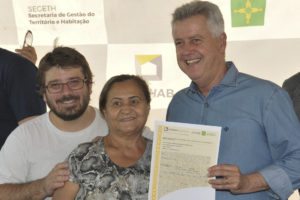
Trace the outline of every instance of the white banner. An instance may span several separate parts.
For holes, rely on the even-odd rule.
[[[66,45],[91,44],[102,44],[107,42],[106,30],[104,20],[103,2],[100,0],[87,0],[89,1],[81,0],[41,0],[37,1],[33,0],[13,0],[14,10],[18,36],[19,43],[23,42],[24,35],[27,30],[32,30],[34,37],[35,45],[51,45],[55,42]]]

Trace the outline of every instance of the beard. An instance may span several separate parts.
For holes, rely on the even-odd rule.
[[[58,117],[65,121],[69,121],[74,120],[78,118],[84,113],[88,106],[89,105],[90,97],[89,93],[87,92],[85,95],[84,93],[82,105],[80,103],[79,108],[77,108],[73,106],[66,108],[60,109],[57,105],[64,102],[65,101],[73,100],[77,100],[80,98],[79,96],[71,95],[64,96],[61,98],[57,100],[56,100],[56,105],[48,98],[47,94],[46,96],[47,104],[51,111]]]

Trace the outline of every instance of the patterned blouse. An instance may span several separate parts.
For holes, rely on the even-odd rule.
[[[79,185],[80,189],[76,197],[76,200],[148,200],[148,191],[150,174],[152,147],[152,141],[145,138],[147,142],[146,150],[143,155],[137,163],[129,167],[121,167],[113,163],[105,150],[103,139],[102,138],[96,142],[87,143],[81,145],[74,150],[72,152],[67,159],[71,173],[69,180]]]

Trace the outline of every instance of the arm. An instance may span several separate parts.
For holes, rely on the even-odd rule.
[[[265,144],[268,148],[270,153],[270,160],[269,165],[265,165],[250,174],[240,174],[239,170],[234,169],[233,172],[241,175],[235,175],[236,187],[227,187],[232,193],[241,193],[257,191],[267,190],[268,195],[280,199],[288,199],[295,189],[300,187],[300,138],[300,125],[293,108],[292,103],[286,92],[275,85],[269,94],[271,94],[265,98],[261,114],[262,118],[261,123],[264,129],[262,133],[266,135],[266,140]],[[228,175],[223,173],[218,173],[220,176],[224,175],[225,179],[222,181],[228,181]],[[211,180],[211,184],[215,184],[217,183]],[[211,173],[211,176],[216,175]],[[214,171],[214,168],[210,170]]]
[[[267,183],[261,174],[257,172],[256,173],[248,174],[244,174],[246,175],[241,174],[239,169],[236,165],[220,164],[222,165],[217,165],[213,166],[208,169],[208,176],[210,177],[214,177],[219,176],[223,178],[213,179],[209,180],[209,182],[212,186],[213,188],[221,190],[229,190],[231,193],[236,194],[249,193],[261,191],[269,189],[269,187]]]
[[[49,196],[52,196],[55,190],[60,187],[64,186],[65,180],[66,182],[69,178],[69,171],[65,169],[68,167],[68,163],[60,163],[55,166],[47,176],[41,179],[27,183],[21,184],[1,184],[0,187],[0,200],[26,200],[28,199],[41,200]]]
[[[46,195],[45,196],[40,188],[42,180],[38,180],[29,183],[23,184],[1,184],[0,187],[0,191],[1,195],[0,200],[17,200],[37,199],[42,199],[47,196]]]
[[[78,185],[75,183],[69,181],[65,183],[64,187],[60,188],[56,190],[53,196],[53,200],[74,200],[80,188],[79,185]]]
[[[264,178],[270,187],[271,191],[270,192],[277,195],[282,199],[287,199],[292,194],[295,189],[300,187],[300,142],[300,125],[296,115],[295,114],[293,106],[288,94],[280,89],[276,89],[264,108],[264,114],[263,123],[264,125],[268,143],[267,144],[270,150],[271,156],[272,154],[273,163],[259,170],[259,172]]]
[[[300,186],[300,138],[300,129],[299,122],[295,114],[290,100],[287,93],[276,87],[272,92],[270,97],[266,99],[262,113],[262,124],[264,128],[264,133],[267,139],[265,145],[269,148],[272,161],[266,166],[250,174],[240,174],[236,168],[233,172],[241,175],[236,175],[236,188],[227,186],[225,187],[234,193],[241,193],[257,191],[268,189],[268,194],[273,197],[275,196],[279,199],[287,199],[293,193],[294,189]],[[223,181],[228,181],[228,176],[234,176],[218,172],[219,175],[224,177]],[[213,167],[211,174],[209,173],[211,177],[216,174]],[[213,181],[209,181],[212,185],[217,183]],[[264,186],[267,184],[268,188]]]
[[[31,116],[26,118],[25,118],[19,121],[18,124],[19,125],[34,118],[38,116]]]
[[[37,55],[34,47],[30,46],[26,46],[26,47],[21,48],[23,49],[15,49],[15,52],[20,55],[24,57],[30,61],[34,64],[36,64],[37,59]]]

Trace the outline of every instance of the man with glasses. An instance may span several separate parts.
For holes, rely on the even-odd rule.
[[[79,144],[85,142],[90,141],[97,136],[103,136],[107,134],[107,127],[98,110],[89,106],[90,96],[92,89],[92,74],[86,59],[78,52],[74,49],[66,47],[57,47],[51,52],[45,55],[42,59],[39,65],[38,76],[38,83],[40,88],[40,92],[43,96],[44,100],[50,108],[49,112],[23,124],[13,131],[2,148],[0,154],[0,199],[11,199],[15,200],[22,199],[44,199],[51,196],[56,188],[63,186],[69,175],[68,166],[66,163],[61,163],[74,148]]]

